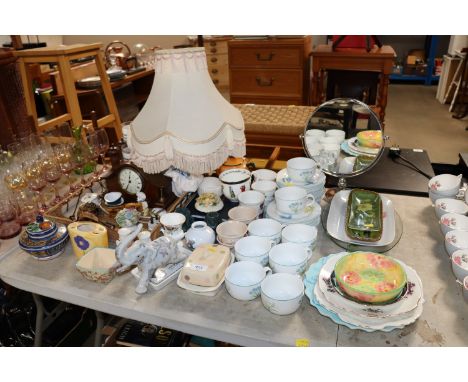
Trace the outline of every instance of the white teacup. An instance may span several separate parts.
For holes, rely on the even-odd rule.
[[[160,222],[163,227],[161,230],[165,236],[170,237],[175,240],[180,240],[184,237],[184,233],[181,226],[185,223],[186,219],[184,215],[180,213],[172,212],[174,213],[167,213],[161,216]]]
[[[326,136],[319,139],[319,143],[323,145],[332,144],[339,144],[341,143],[339,138],[332,136]]]
[[[254,190],[263,193],[266,199],[272,198],[274,195],[275,190],[277,189],[277,185],[276,182],[268,180],[261,180],[254,182],[252,185],[252,190]]]
[[[297,214],[303,211],[307,205],[314,202],[314,197],[312,194],[308,194],[304,188],[295,186],[291,186],[289,187],[285,187],[280,189],[275,192],[276,205],[278,212],[285,214],[291,214],[289,215]]]
[[[301,274],[305,271],[311,252],[311,250],[300,244],[292,243],[281,243],[272,248],[269,253],[269,263],[274,273],[280,273]]]
[[[226,289],[233,298],[244,301],[253,300],[261,294],[261,284],[267,274],[271,274],[271,269],[268,267],[263,267],[258,263],[250,261],[242,261],[231,264],[225,271],[225,279]]]
[[[327,137],[331,137],[336,139],[337,143],[341,144],[345,139],[345,131],[343,130],[335,129],[331,129],[326,131],[326,135]]]
[[[315,157],[319,156],[320,154],[323,149],[323,145],[319,143],[317,142],[319,141],[312,141],[307,138],[306,139],[306,146],[310,156]]]
[[[332,155],[335,160],[339,157],[340,151],[341,149],[339,144],[335,143],[329,143],[325,144],[322,144],[324,152]]]
[[[262,302],[266,309],[275,314],[282,315],[287,315],[295,312],[300,306],[304,293],[304,284],[300,277],[296,275],[280,273],[276,273],[265,277],[261,284],[261,296]]]
[[[346,157],[342,159],[339,165],[339,173],[344,174],[350,174],[353,172],[356,159],[356,157]]]
[[[325,132],[325,131],[318,129],[310,129],[306,131],[305,136],[308,137],[314,137],[318,139],[321,137],[324,137],[326,133]]]
[[[239,205],[242,206],[250,207],[255,208],[258,212],[262,212],[263,206],[265,199],[265,198],[264,194],[258,191],[253,190],[249,190],[241,193],[238,195]]]
[[[309,254],[309,259],[312,254],[312,251],[315,247],[317,239],[317,228],[315,227],[304,224],[290,224],[283,229],[282,234],[282,243],[292,243],[299,244],[311,250]]]
[[[251,174],[249,170],[243,169],[231,169],[223,172],[218,176],[223,185],[223,193],[226,198],[233,202],[237,202],[239,194],[246,191],[250,189],[251,179]]]
[[[291,159],[287,161],[287,172],[292,181],[305,183],[309,183],[313,182],[317,167],[316,163],[313,159],[304,157],[297,157]]]
[[[283,227],[280,223],[275,220],[267,218],[258,219],[251,222],[248,226],[248,232],[250,236],[259,236],[264,237],[272,241],[276,244],[280,243],[281,237],[281,232]]]
[[[268,181],[275,181],[276,179],[277,174],[275,171],[268,169],[259,169],[252,172],[255,181],[259,181],[263,180]]]
[[[236,242],[234,247],[235,255],[236,260],[241,261],[253,261],[262,265],[262,266],[266,266],[268,264],[269,256],[269,252],[271,248],[275,245],[275,242],[265,237],[255,236],[248,236],[243,238],[242,238]]]
[[[247,231],[247,227],[245,223],[233,220],[229,220],[221,223],[216,227],[216,232],[218,241],[223,245],[230,247],[233,247],[237,241],[243,237]]]

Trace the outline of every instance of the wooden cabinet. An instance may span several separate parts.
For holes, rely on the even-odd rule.
[[[228,42],[232,37],[213,37],[204,39],[204,45],[206,53],[209,73],[216,87],[221,90],[227,90],[229,87],[228,53]]]
[[[273,38],[253,40],[229,40],[228,45],[230,87],[230,97],[231,103],[281,104],[290,105],[306,105],[308,100],[309,78],[309,69],[308,58],[311,51],[312,40],[310,36],[298,38]]]

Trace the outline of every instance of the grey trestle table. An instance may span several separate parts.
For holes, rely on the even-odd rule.
[[[83,278],[74,268],[76,260],[70,245],[62,256],[50,261],[37,261],[18,249],[0,258],[0,278],[12,286],[40,295],[89,308],[97,311],[159,325],[201,336],[245,346],[294,346],[297,340],[306,340],[310,346],[468,346],[468,307],[463,300],[461,288],[455,281],[434,211],[428,198],[393,195],[387,195],[393,202],[403,222],[403,234],[401,240],[388,254],[400,259],[417,271],[423,281],[425,302],[423,314],[416,323],[390,333],[378,332],[369,333],[340,326],[318,313],[305,296],[299,310],[290,316],[276,316],[267,311],[263,306],[260,298],[249,302],[243,302],[233,299],[224,288],[214,297],[195,295],[178,287],[175,281],[160,291],[151,291],[142,296],[135,294],[136,279],[130,274],[119,276],[106,285],[90,282]],[[327,235],[319,225],[319,237],[311,263],[323,256],[342,251]]]

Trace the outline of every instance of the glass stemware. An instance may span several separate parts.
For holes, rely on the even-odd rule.
[[[61,198],[58,191],[56,183],[61,179],[62,173],[58,165],[55,160],[55,158],[53,155],[47,157],[43,159],[43,168],[42,175],[45,180],[51,185],[54,191],[55,197],[53,201],[52,200],[52,205],[55,205],[61,201]]]
[[[21,164],[18,157],[14,157],[9,165],[7,165],[4,177],[5,184],[7,185],[10,190],[19,190],[23,189],[27,187],[27,183],[23,174]]]
[[[17,211],[14,204],[10,201],[10,196],[6,189],[2,189],[2,187],[0,187],[1,196],[0,197],[0,239],[8,239],[17,236],[21,231],[21,225],[16,221],[17,215]]]
[[[17,205],[18,216],[17,220],[19,224],[23,225],[23,226],[35,221],[37,215],[39,211],[37,203],[31,191],[26,189],[14,194]]]
[[[99,153],[102,165],[102,168],[100,172],[101,176],[107,169],[104,158],[105,158],[105,155],[109,149],[109,139],[106,130],[102,128],[96,131],[98,141]]]
[[[66,176],[69,189],[68,193],[70,194],[80,188],[72,183],[71,179],[70,174],[76,167],[76,163],[74,159],[72,148],[69,144],[61,144],[54,146],[55,157],[62,173]]]
[[[47,183],[42,174],[43,169],[42,164],[40,160],[33,156],[33,157],[28,159],[23,162],[23,172],[29,189],[36,193],[36,198],[40,207],[40,211],[43,212],[46,210],[47,206],[44,199],[43,194],[40,192],[46,187]]]

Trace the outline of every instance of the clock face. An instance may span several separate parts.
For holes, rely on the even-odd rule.
[[[121,189],[129,194],[134,195],[138,192],[141,192],[143,188],[143,181],[139,174],[134,169],[130,168],[123,168],[118,175],[118,179],[119,185]]]

